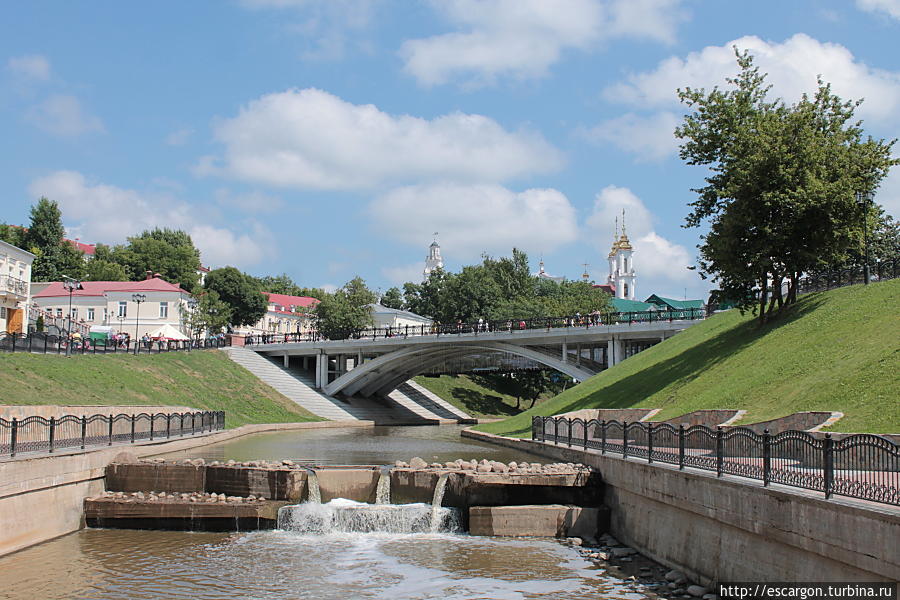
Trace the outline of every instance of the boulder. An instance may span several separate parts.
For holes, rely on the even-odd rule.
[[[666,573],[664,577],[666,581],[678,583],[682,583],[688,579],[683,572],[676,570],[672,570]]]
[[[637,553],[634,549],[627,547],[615,547],[610,549],[611,555],[617,558],[621,558],[626,557],[633,555]]]
[[[708,589],[702,586],[698,585],[691,585],[686,588],[686,593],[696,598],[701,598],[710,592]]]
[[[419,457],[415,457],[410,460],[409,464],[410,468],[415,469],[423,469],[427,468],[428,464],[426,461]]]
[[[408,468],[409,464],[403,461],[398,460],[396,461],[395,462],[395,467],[398,468]]]
[[[476,470],[477,472],[482,473],[488,473],[492,471],[492,466],[489,464],[478,464]]]

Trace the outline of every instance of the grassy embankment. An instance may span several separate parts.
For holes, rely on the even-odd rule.
[[[748,410],[743,422],[752,423],[807,410],[841,411],[846,415],[832,429],[843,432],[900,433],[900,279],[864,286],[860,285],[805,296],[776,321],[760,328],[752,315],[740,315],[738,311],[723,312],[657,345],[531,409],[504,421],[478,426],[479,430],[510,436],[529,437],[531,416],[556,414],[586,408],[662,407],[657,419],[667,419],[699,409],[730,408]]]
[[[68,358],[52,355],[37,355],[22,353],[0,354],[0,405],[159,405],[188,406],[200,409],[226,411],[226,426],[233,427],[249,423],[295,422],[321,420],[283,396],[227,357],[222,351],[209,350],[146,356],[75,356]]]
[[[503,382],[495,379],[489,381],[482,377],[466,375],[443,375],[439,377],[416,377],[414,381],[475,418],[503,418],[518,414],[531,405],[531,400],[522,398],[518,409],[515,395],[511,391],[511,387]],[[537,402],[543,402],[548,398],[540,397]]]

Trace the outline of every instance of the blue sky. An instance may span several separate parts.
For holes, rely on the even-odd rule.
[[[735,71],[731,45],[751,49],[778,94],[792,100],[812,88],[819,73],[845,98],[866,98],[859,114],[874,137],[896,138],[900,121],[900,0],[790,0],[743,3],[709,0],[253,0],[134,3],[94,0],[9,4],[0,25],[0,221],[26,223],[29,206],[42,194],[60,202],[69,234],[85,242],[118,243],[150,226],[170,226],[189,230],[210,267],[232,264],[257,275],[287,273],[306,286],[336,286],[359,274],[380,290],[419,277],[432,233],[437,231],[448,268],[476,262],[482,252],[507,255],[514,245],[528,251],[535,269],[542,255],[549,273],[578,278],[587,262],[593,279],[604,280],[615,215],[626,209],[628,231],[634,245],[638,295],[700,296],[710,287],[686,267],[694,262],[699,232],[680,227],[703,171],[680,163],[672,130],[682,114],[674,93],[677,86],[715,86]],[[900,174],[893,173],[875,196],[895,217],[900,215]]]

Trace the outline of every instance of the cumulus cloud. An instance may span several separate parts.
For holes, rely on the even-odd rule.
[[[27,120],[41,129],[52,134],[62,136],[76,136],[90,132],[100,132],[105,131],[102,122],[98,117],[88,114],[82,107],[80,102],[75,96],[59,94],[51,96],[41,103],[31,108],[26,115]]]
[[[886,178],[882,182],[881,186],[876,193],[875,200],[884,207],[885,211],[896,219],[900,219],[900,167],[894,167]]]
[[[626,230],[634,248],[634,262],[641,296],[647,296],[652,293],[673,294],[687,288],[692,295],[704,294],[709,288],[696,273],[686,268],[694,263],[689,252],[685,247],[670,241],[655,231],[652,214],[640,198],[627,188],[610,185],[606,187],[596,196],[592,212],[587,221],[587,230],[600,252],[608,252],[613,241],[617,218],[620,231],[622,224],[622,212],[624,208]]]
[[[717,85],[722,87],[726,77],[733,76],[737,71],[733,47],[752,52],[760,69],[769,74],[767,82],[773,85],[772,93],[789,101],[797,101],[803,92],[815,92],[817,75],[821,74],[825,81],[831,83],[835,93],[845,98],[866,98],[858,113],[862,118],[884,121],[895,119],[900,108],[900,73],[873,68],[856,59],[846,47],[835,43],[822,42],[799,32],[782,43],[766,41],[754,36],[746,36],[719,46],[710,46],[681,58],[674,56],[661,61],[655,70],[630,75],[626,81],[607,87],[603,95],[609,100],[647,108],[677,106],[676,89],[680,87],[711,88]]]
[[[165,140],[167,145],[176,146],[181,146],[187,143],[194,132],[192,129],[184,128],[172,132],[166,136]]]
[[[223,158],[205,157],[196,168],[199,174],[218,174],[271,185],[312,189],[368,189],[384,183],[426,180],[498,181],[557,170],[563,162],[562,155],[538,133],[526,131],[509,132],[492,119],[479,115],[452,113],[429,120],[407,115],[390,115],[371,105],[355,105],[318,89],[304,89],[266,95],[244,107],[236,117],[222,121],[215,128],[215,136],[225,147]]]
[[[684,17],[677,0],[559,0],[555,2],[540,0],[442,0],[431,2],[436,10],[460,30],[425,38],[405,41],[400,50],[406,70],[424,85],[439,85],[460,77],[466,78],[469,84],[493,83],[500,76],[525,79],[543,76],[567,49],[586,50],[605,39],[617,37],[645,38],[669,43],[674,40],[676,27]]]
[[[583,137],[597,144],[611,144],[646,161],[655,161],[664,159],[675,153],[679,144],[673,133],[680,120],[676,114],[668,111],[663,111],[650,115],[641,115],[630,112],[622,116],[604,121],[593,127],[583,131]]]
[[[169,194],[145,193],[106,184],[90,182],[81,173],[74,171],[57,171],[31,182],[28,188],[29,195],[34,198],[45,196],[58,202],[67,222],[69,235],[78,235],[84,240],[112,244],[124,242],[126,237],[154,227],[172,227],[187,231],[202,254],[203,262],[216,266],[231,264],[244,268],[257,264],[274,253],[274,249],[269,246],[273,235],[262,226],[252,222],[242,222],[242,233],[238,234],[225,227],[217,227],[207,222],[205,211],[199,211]]]
[[[382,268],[381,272],[388,280],[391,284],[398,285],[408,282],[420,282],[423,278],[423,273],[425,258],[424,255],[422,260],[413,264]]]
[[[501,186],[488,184],[466,185],[437,183],[439,184],[409,186],[395,189],[375,199],[369,206],[374,228],[399,241],[422,246],[422,232],[439,231],[442,246],[455,257],[462,260],[476,258],[483,252],[496,253],[508,253],[513,246],[535,253],[552,250],[577,239],[578,233],[575,209],[562,193],[554,189],[529,189],[518,193]]]
[[[50,79],[51,70],[49,61],[43,55],[26,55],[17,57],[11,57],[7,62],[8,69],[17,76],[30,80],[41,82],[46,81]]]
[[[856,0],[857,7],[865,11],[878,13],[880,12],[900,21],[900,0]]]

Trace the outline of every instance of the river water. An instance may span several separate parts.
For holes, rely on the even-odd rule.
[[[246,533],[198,533],[88,529],[0,558],[0,598],[13,600],[100,599],[146,600],[305,599],[339,600],[366,599],[573,599],[600,598],[636,600],[653,596],[594,565],[574,548],[554,540],[477,537],[447,533],[417,533],[407,534],[330,532],[323,535],[307,535],[278,530]],[[445,426],[340,430],[314,430],[261,434],[192,451],[190,455],[219,460],[281,459],[286,458],[319,464],[385,464],[418,456],[432,462],[464,458],[543,461],[539,458],[457,437],[459,428]]]

